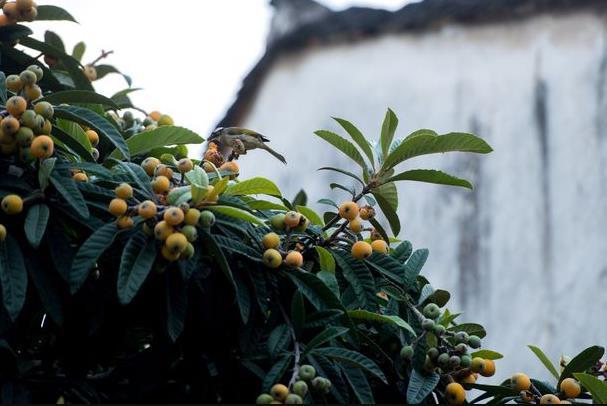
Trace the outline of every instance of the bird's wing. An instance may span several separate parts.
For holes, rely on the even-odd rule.
[[[253,136],[259,140],[263,142],[267,142],[271,141],[268,138],[261,134],[253,130],[252,130],[245,128],[235,127],[231,129],[234,133],[234,135],[239,134],[241,134]]]

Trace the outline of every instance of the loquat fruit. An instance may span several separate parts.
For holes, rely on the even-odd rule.
[[[483,358],[478,357],[474,357],[472,360],[470,368],[473,372],[479,373],[484,369],[485,361]]]
[[[13,215],[18,214],[22,211],[23,207],[23,201],[19,195],[13,194],[9,194],[3,198],[0,204],[1,207],[4,212],[9,215]]]
[[[272,402],[273,398],[270,394],[262,393],[264,394],[259,395],[256,400],[256,404],[261,405],[265,404],[269,404]]]
[[[299,369],[298,374],[301,379],[305,381],[309,381],[313,379],[316,375],[316,371],[314,367],[312,365],[304,364],[305,365],[301,365]]]
[[[435,322],[432,320],[427,318],[423,320],[421,324],[422,324],[422,328],[427,331],[433,331],[435,327]]]
[[[237,161],[229,161],[222,164],[219,169],[223,171],[231,172],[230,179],[235,179],[239,174],[239,165],[235,162]]]
[[[279,231],[284,230],[285,226],[285,214],[280,213],[275,215],[270,219],[270,223],[275,230]]]
[[[531,385],[531,381],[529,377],[525,374],[523,373],[515,373],[511,378],[511,386],[513,390],[517,392],[530,390]]]
[[[124,182],[115,188],[115,193],[117,197],[123,199],[127,200],[132,198],[133,196],[133,190],[131,186],[127,183],[124,183]]]
[[[348,226],[351,231],[355,233],[360,233],[363,229],[363,225],[362,221],[360,217],[357,217],[349,222]]]
[[[163,114],[156,120],[158,124],[158,126],[169,126],[174,124],[173,118],[168,115],[164,114]]]
[[[31,84],[33,85],[26,85],[24,88],[25,96],[26,96],[28,100],[35,100],[41,97],[42,96],[42,92],[41,88],[37,85],[35,84]]]
[[[24,126],[25,126],[31,129],[34,129],[36,125],[36,119],[37,115],[35,111],[33,110],[27,110],[22,113],[22,114],[20,118],[20,123]]]
[[[160,161],[157,158],[153,157],[147,157],[142,161],[141,165],[143,169],[144,169],[148,176],[153,176],[158,165],[160,165]]]
[[[186,237],[183,233],[177,232],[168,236],[165,241],[165,245],[169,251],[168,252],[181,254],[187,247],[188,241]]]
[[[284,402],[284,404],[303,404],[303,400],[302,397],[296,394],[288,394],[286,399]]]
[[[16,133],[19,129],[20,128],[20,124],[18,120],[14,117],[10,116],[6,116],[0,123],[0,126],[3,133],[8,135],[12,135]]]
[[[163,216],[164,221],[166,221],[168,225],[175,226],[181,224],[184,220],[185,215],[184,214],[183,210],[177,207],[171,207],[167,209],[166,209]]]
[[[150,118],[154,121],[158,121],[162,114],[158,111],[152,111],[149,115]]]
[[[157,176],[164,176],[168,178],[168,179],[172,179],[173,175],[173,170],[166,165],[161,163],[156,167],[155,174]]]
[[[188,241],[189,242],[193,242],[197,240],[198,236],[196,227],[192,225],[186,225],[182,227],[181,231],[185,236]]]
[[[300,219],[299,225],[294,228],[294,231],[299,232],[304,232],[308,227],[310,223],[310,222],[306,217],[302,215]]]
[[[289,393],[288,389],[285,385],[281,384],[276,384],[271,388],[270,393],[274,399],[283,402],[285,401]]]
[[[39,135],[33,139],[31,146],[31,150],[32,154],[35,158],[42,159],[48,158],[53,155],[54,147],[54,142],[49,136],[45,135]]]
[[[155,225],[154,230],[154,235],[156,239],[163,241],[167,239],[174,231],[173,227],[170,225],[165,221],[160,221]]]
[[[556,396],[552,394],[544,394],[540,399],[540,404],[559,404],[561,403],[560,399]]]
[[[43,77],[44,73],[43,68],[38,65],[34,65],[34,64],[27,67],[27,70],[34,72],[38,81],[40,81]],[[31,6],[27,7],[21,8],[22,12],[30,9],[36,6]],[[24,2],[34,3],[33,0],[20,0]],[[19,0],[17,2],[18,6],[19,4]]]
[[[33,0],[16,0],[16,6],[19,11],[22,11],[27,10],[33,7],[35,7],[35,4]]]
[[[25,87],[34,85],[37,81],[37,77],[35,73],[29,70],[25,70],[21,72],[19,76],[22,86]]]
[[[291,251],[289,252],[288,252],[285,258],[285,264],[290,267],[300,267],[302,266],[304,261],[303,257],[301,253],[297,251]]]
[[[154,191],[154,192],[159,194],[168,192],[170,188],[170,182],[168,177],[160,175],[162,176],[157,176],[152,182],[152,187]]]
[[[167,260],[171,262],[177,261],[180,257],[180,253],[172,253],[166,245],[162,247],[161,252],[162,256]]]
[[[383,239],[379,239],[371,242],[371,246],[373,251],[383,254],[388,254],[389,252],[389,245]]]
[[[88,129],[85,133],[89,141],[93,147],[96,147],[99,143],[100,138],[99,137],[98,133],[94,130]]]
[[[298,380],[293,384],[292,389],[293,393],[294,393],[304,398],[308,391],[308,386],[306,382],[302,380]]]
[[[413,358],[414,350],[412,346],[408,345],[403,347],[402,348],[400,352],[400,357],[404,360],[409,361]]]
[[[35,20],[38,14],[38,11],[36,7],[32,7],[28,9],[21,12],[20,13],[20,17],[25,21],[31,22]]]
[[[128,208],[127,202],[123,199],[119,198],[115,198],[110,201],[108,210],[112,215],[117,216],[121,216],[125,214],[127,212]]]
[[[452,383],[448,384],[445,390],[445,398],[449,404],[458,405],[464,403],[466,395],[465,396],[465,391],[462,385],[453,381]]]
[[[117,224],[118,228],[123,229],[125,229],[133,227],[134,223],[134,221],[131,217],[127,216],[120,216],[117,220]]]
[[[476,349],[481,347],[481,338],[475,335],[470,335],[468,339],[468,344],[471,348]]]
[[[5,16],[10,20],[17,21],[19,18],[19,14],[20,14],[18,9],[16,3],[11,2],[7,2],[3,7],[2,9]]]
[[[436,319],[440,314],[440,310],[439,306],[434,303],[428,303],[423,309],[423,315],[428,318],[432,319]]]
[[[7,236],[7,231],[6,227],[2,224],[0,224],[0,241],[5,241],[5,240]]]
[[[23,97],[19,96],[12,96],[7,100],[6,104],[6,108],[9,113],[16,118],[19,118],[26,109],[27,107],[27,102]]]
[[[29,146],[34,138],[34,134],[32,130],[29,127],[21,126],[15,135],[15,139],[18,144],[23,147]]]
[[[266,266],[270,268],[278,268],[282,263],[282,256],[279,251],[276,250],[271,248],[266,250],[263,255],[262,260],[265,266]]]
[[[6,88],[16,93],[20,91],[21,90],[23,86],[21,82],[20,78],[18,75],[12,74],[7,77],[5,81]]]
[[[185,173],[191,171],[193,168],[193,163],[191,159],[187,158],[182,158],[184,159],[179,160],[177,166],[180,173]]]
[[[361,208],[360,207],[359,216],[364,220],[369,220],[375,217],[375,210],[373,207],[369,206],[365,206]]]
[[[52,105],[50,103],[42,101],[37,103],[34,108],[34,111],[46,119],[50,119],[53,117],[54,113],[54,109]]]
[[[352,256],[357,259],[364,259],[368,257],[372,254],[372,248],[370,244],[364,241],[358,241],[352,245],[351,252]]]
[[[475,375],[471,373],[471,374],[468,375],[460,379],[460,383],[465,384],[472,384],[476,383],[476,379]]]
[[[484,363],[484,365],[480,372],[481,375],[485,377],[490,377],[494,375],[496,370],[494,361],[486,359]]]
[[[560,390],[564,393],[567,398],[577,398],[581,393],[581,387],[579,383],[575,379],[571,378],[566,378],[561,381],[560,386]]]
[[[145,200],[138,205],[138,215],[143,218],[145,219],[149,219],[155,217],[157,213],[157,207],[155,203],[153,201],[149,200]]]
[[[353,220],[358,216],[359,212],[359,206],[355,203],[351,201],[349,201],[341,204],[339,208],[339,214],[341,218],[351,221]]]
[[[267,233],[262,239],[262,244],[266,249],[273,248],[277,248],[280,244],[280,238],[278,234],[274,233]]]
[[[72,177],[75,181],[80,182],[87,182],[88,180],[88,176],[83,172],[77,172],[79,173],[75,173]]]
[[[215,216],[213,212],[206,210],[201,213],[201,216],[199,222],[202,227],[209,228],[213,226],[215,222]]]
[[[297,212],[293,211],[290,211],[285,214],[284,220],[284,224],[289,227],[292,228],[296,227],[299,225],[301,218],[301,214]]]
[[[194,208],[189,208],[185,213],[184,221],[186,225],[194,225],[198,224],[199,221],[201,216],[201,212],[198,209]]]

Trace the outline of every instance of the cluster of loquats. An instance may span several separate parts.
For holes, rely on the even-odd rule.
[[[578,398],[582,393],[582,388],[579,382],[571,377],[563,379],[560,383],[559,388],[559,392],[554,394],[548,393],[542,394],[533,384],[532,380],[525,373],[515,373],[510,380],[510,386],[514,392],[519,394],[518,398],[522,403],[531,404],[571,404],[573,399]]]
[[[283,384],[278,383],[272,386],[270,393],[264,393],[258,396],[256,402],[258,404],[303,404],[306,397],[311,391],[316,394],[322,395],[330,392],[332,384],[330,380],[324,377],[316,376],[316,371],[314,367],[310,365],[301,365],[296,376],[297,380],[294,380],[290,386],[290,388]]]
[[[54,114],[53,106],[49,103],[44,101],[38,101],[42,95],[42,91],[36,83],[43,77],[43,69],[36,65],[32,65],[18,75],[9,75],[5,80],[6,88],[15,94],[6,101],[6,109],[0,113],[2,119],[0,123],[0,152],[4,155],[11,155],[16,154],[21,162],[29,163],[37,159],[45,159],[51,157],[54,151],[54,143],[50,135],[52,128],[52,124],[50,120]]]
[[[193,244],[198,238],[197,226],[208,230],[215,222],[215,215],[210,211],[201,209],[205,206],[217,202],[217,196],[210,184],[207,188],[206,198],[199,203],[197,207],[189,207],[193,203],[190,199],[183,201],[176,201],[173,197],[182,195],[181,191],[186,185],[184,175],[194,169],[194,163],[188,158],[181,159],[176,165],[176,169],[181,176],[176,176],[175,171],[155,157],[148,157],[142,161],[141,166],[150,178],[150,185],[155,195],[155,200],[138,201],[134,196],[132,187],[126,183],[120,184],[115,190],[116,197],[110,201],[108,211],[117,218],[116,223],[119,229],[132,228],[137,218],[144,223],[143,230],[148,235],[152,235],[162,243],[161,252],[162,257],[170,262],[191,258],[195,251]]]
[[[158,111],[153,111],[148,115],[142,119],[137,117],[130,111],[125,111],[121,116],[113,112],[109,115],[125,134],[125,138],[128,138],[133,135],[141,133],[141,132],[150,131],[161,127],[174,125],[174,121],[172,117],[166,114],[162,114]],[[187,148],[178,156],[183,157],[187,157]]]
[[[421,313],[415,310],[425,334],[419,337],[430,337],[436,345],[431,347],[426,350],[424,369],[427,373],[437,372],[447,377],[450,382],[445,388],[445,399],[450,404],[463,404],[466,399],[465,390],[463,384],[474,384],[480,376],[489,377],[495,375],[495,364],[493,360],[483,358],[470,354],[470,349],[477,349],[481,347],[481,338],[475,335],[470,335],[464,331],[453,331],[447,328],[448,322],[444,322],[447,318],[442,317],[441,309],[436,303],[430,303],[425,305]],[[404,346],[400,353],[402,359],[409,362],[413,359],[419,340],[415,340],[409,345]]]
[[[1,2],[3,15],[0,15],[0,26],[12,24],[23,21],[30,22],[35,20],[38,14],[37,5],[33,0],[18,0],[9,2],[3,1]]]
[[[222,171],[231,173],[230,178],[232,180],[239,176],[240,169],[238,164],[235,160],[230,161],[226,161],[222,153],[218,149],[217,143],[210,142],[206,151],[204,155],[204,163],[203,168],[207,173],[211,173],[217,170],[217,168]]]

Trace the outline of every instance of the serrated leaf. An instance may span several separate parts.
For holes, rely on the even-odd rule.
[[[336,263],[341,270],[344,278],[349,282],[355,294],[359,305],[365,309],[372,309],[377,301],[376,296],[377,290],[374,279],[369,270],[362,261],[354,259],[351,255],[338,251],[331,252],[335,258]]]
[[[332,309],[337,309],[344,310],[342,303],[326,284],[316,276],[313,274],[295,269],[286,269],[285,271],[293,282],[313,305],[319,310]]]
[[[324,226],[324,222],[318,214],[312,209],[308,207],[299,205],[294,206],[298,212],[302,214],[313,224],[321,226]]]
[[[156,257],[156,252],[155,239],[147,238],[142,232],[138,232],[127,242],[121,257],[117,283],[117,290],[118,298],[121,304],[125,305],[131,302],[148,276]]]
[[[291,335],[287,325],[285,324],[280,324],[273,329],[268,338],[267,345],[268,351],[271,356],[274,357],[286,350],[291,342]]]
[[[49,5],[37,5],[37,14],[36,21],[55,21],[59,20],[77,22],[73,16],[68,12],[60,7]]]
[[[234,196],[247,195],[264,194],[272,196],[281,197],[282,195],[279,188],[271,181],[262,177],[256,177],[231,185],[225,189],[224,194]]]
[[[2,289],[2,299],[4,307],[12,321],[16,320],[25,302],[26,296],[28,278],[21,250],[19,244],[15,238],[8,234],[4,242],[0,242],[0,282]]]
[[[68,120],[83,124],[93,129],[99,134],[100,138],[105,139],[115,146],[122,154],[125,158],[130,159],[130,153],[127,144],[122,135],[106,118],[99,115],[91,110],[82,107],[74,106],[57,106],[55,109],[55,116],[58,118],[64,118]]]
[[[128,162],[118,162],[115,168],[119,168],[123,170],[130,178],[132,183],[136,183],[142,192],[150,196],[154,195],[151,185],[150,179],[146,172],[141,166],[134,163]]]
[[[142,132],[134,135],[126,140],[126,145],[131,156],[143,155],[157,148],[176,145],[199,144],[203,142],[204,138],[190,130],[179,126],[162,126],[153,130]],[[111,158],[121,159],[124,155],[122,149],[116,145],[117,149],[110,154]]]
[[[48,94],[39,101],[45,101],[55,105],[66,103],[73,104],[71,103],[88,104],[101,104],[112,108],[118,110],[119,106],[111,99],[92,91],[82,90],[67,90],[63,91],[60,91]]]
[[[347,312],[351,319],[357,320],[386,324],[397,326],[406,330],[415,337],[417,336],[415,332],[411,326],[404,320],[398,316],[392,315],[384,315],[369,311],[363,310],[353,310]]]
[[[305,353],[307,353],[323,344],[348,332],[350,328],[338,327],[328,327],[314,337],[307,343]]]
[[[368,171],[366,165],[360,153],[353,144],[340,136],[332,132],[323,130],[315,131],[315,134],[332,145],[344,154],[361,166],[364,171]]]
[[[412,253],[412,245],[410,241],[403,241],[392,251],[390,255],[402,263],[405,263],[411,255]]]
[[[42,191],[44,191],[48,186],[50,177],[55,165],[56,160],[55,156],[42,161],[39,168],[38,175],[39,184]]]
[[[25,234],[28,241],[32,246],[32,247],[36,249],[38,248],[46,230],[50,214],[48,206],[44,204],[38,204],[31,206],[27,213],[24,225]]]
[[[280,382],[282,377],[287,370],[290,364],[292,356],[290,355],[286,355],[279,359],[268,372],[265,376],[262,385],[262,391],[266,393],[270,391],[271,387],[278,382]]]
[[[258,218],[252,214],[244,210],[229,206],[213,205],[215,206],[208,206],[207,209],[219,213],[232,217],[243,220],[247,221],[254,224],[263,225],[263,222]]]
[[[89,218],[89,211],[86,202],[83,197],[74,180],[70,177],[65,177],[53,172],[49,178],[50,182],[59,193],[76,212],[81,217],[85,219]]]
[[[417,169],[403,172],[397,175],[391,177],[384,182],[386,183],[400,181],[413,181],[437,184],[464,187],[472,190],[473,188],[472,184],[468,181],[437,170]]]
[[[402,285],[405,277],[405,266],[397,261],[397,260],[385,254],[374,253],[369,257],[365,261],[368,265],[399,285]]]
[[[428,257],[429,253],[429,249],[420,249],[413,252],[405,264],[406,273],[405,274],[405,286],[411,287],[415,286],[416,279],[424,265]]]
[[[559,378],[559,374],[557,371],[556,367],[552,363],[544,352],[538,347],[532,345],[528,345],[528,347],[536,356],[542,363],[551,374],[558,380]]]
[[[342,367],[341,369],[344,375],[360,404],[375,404],[373,392],[367,378],[361,369],[354,368],[350,368]]]
[[[388,157],[388,153],[393,140],[396,129],[398,125],[398,119],[394,112],[390,109],[388,109],[384,118],[382,125],[380,141],[382,153],[383,158]]]
[[[80,247],[73,261],[69,275],[69,280],[70,290],[72,294],[78,291],[82,286],[99,258],[113,242],[119,232],[116,224],[112,222],[105,225],[95,231]]]
[[[440,379],[440,375],[433,373],[429,375],[423,375],[415,369],[412,369],[407,390],[407,404],[421,404],[426,398],[436,387]]]
[[[374,361],[365,356],[361,353],[343,348],[335,347],[324,347],[322,348],[316,348],[311,352],[313,355],[318,354],[337,360],[353,365],[356,367],[364,369],[378,378],[383,382],[387,384],[387,380],[384,374]]]
[[[462,133],[448,133],[448,134],[437,136],[426,134],[422,134],[405,139],[384,161],[381,171],[386,172],[400,163],[417,156],[436,153],[442,153],[459,151],[464,152],[482,153],[485,154],[491,152],[492,148],[482,139],[472,134]]]
[[[607,385],[604,381],[600,380],[594,376],[589,374],[583,373],[574,373],[573,375],[592,396],[593,399],[596,404],[607,404]]]
[[[596,364],[603,357],[605,350],[602,346],[591,346],[581,352],[568,362],[560,376],[557,387],[558,385],[560,388],[560,383],[566,378],[572,377],[575,372],[584,372]]]
[[[366,155],[373,168],[375,167],[373,153],[370,144],[364,136],[357,127],[350,122],[344,119],[334,117],[333,119],[339,123]]]

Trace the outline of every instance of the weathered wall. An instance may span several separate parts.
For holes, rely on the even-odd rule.
[[[336,178],[314,169],[327,165],[342,166],[350,164],[311,133],[323,127],[338,130],[329,117],[340,116],[355,122],[366,134],[377,137],[385,108],[390,105],[402,120],[397,135],[403,137],[417,128],[432,128],[440,132],[456,130],[472,131],[487,139],[496,151],[488,156],[450,155],[412,161],[406,167],[428,168],[439,167],[474,180],[475,192],[423,184],[401,183],[399,189],[404,230],[400,237],[410,239],[416,247],[428,247],[431,253],[426,269],[434,285],[456,292],[451,308],[465,310],[469,319],[483,322],[490,333],[486,344],[506,353],[499,376],[519,370],[538,372],[542,369],[525,346],[530,342],[544,348],[556,360],[562,351],[570,354],[592,343],[605,343],[607,324],[591,322],[607,304],[607,144],[607,109],[605,75],[607,67],[606,17],[589,11],[566,15],[546,15],[520,21],[470,27],[451,26],[432,32],[386,36],[349,45],[325,47],[282,58],[269,73],[249,115],[241,124],[257,129],[272,139],[272,146],[284,153],[290,165],[285,168],[277,161],[260,153],[242,158],[247,176],[261,175],[276,178],[290,197],[302,187],[313,197],[329,196],[326,180]]]

